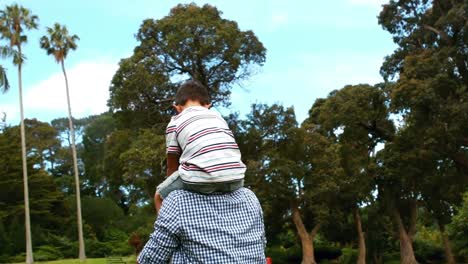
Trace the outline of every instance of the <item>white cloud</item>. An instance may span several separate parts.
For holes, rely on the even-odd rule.
[[[288,20],[288,15],[285,13],[276,13],[272,15],[271,20],[272,26],[275,27],[281,26],[287,24]]]
[[[73,117],[83,117],[92,114],[98,114],[108,110],[106,104],[109,97],[109,86],[112,78],[118,67],[117,63],[106,59],[87,61],[80,62],[67,70],[69,85],[72,111]],[[50,76],[46,79],[29,87],[25,87],[24,97],[24,102],[25,118],[38,118],[45,121],[59,117],[63,117],[67,115],[67,109],[65,83],[63,73],[59,71]],[[17,123],[20,117],[18,104],[7,104],[0,107],[0,112],[7,112],[7,123]]]

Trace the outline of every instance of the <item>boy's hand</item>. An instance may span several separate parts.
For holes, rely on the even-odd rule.
[[[162,204],[163,200],[163,199],[160,195],[160,194],[156,192],[154,198],[154,200],[156,212],[158,214]]]

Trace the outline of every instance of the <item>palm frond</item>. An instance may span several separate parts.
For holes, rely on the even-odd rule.
[[[40,39],[40,43],[41,47],[46,51],[48,55],[53,55],[55,59],[58,63],[64,60],[67,56],[70,50],[76,50],[77,46],[76,42],[80,38],[76,35],[70,36],[67,27],[63,26],[58,23],[54,23],[53,27],[46,27],[47,34]]]
[[[2,66],[0,64],[0,91],[1,89],[2,93],[6,93],[9,89],[10,87],[8,79],[6,73],[6,69]]]

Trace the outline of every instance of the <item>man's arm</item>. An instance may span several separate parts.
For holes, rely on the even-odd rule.
[[[168,263],[173,254],[179,246],[180,242],[179,238],[180,230],[178,215],[177,201],[175,196],[169,196],[165,202],[159,213],[159,215],[155,223],[155,230],[150,236],[150,238],[144,247],[138,258],[137,263],[142,264],[149,264]]]

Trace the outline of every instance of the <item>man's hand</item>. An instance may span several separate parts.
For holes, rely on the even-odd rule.
[[[156,212],[158,214],[162,204],[163,199],[162,198],[159,193],[156,192],[154,198],[154,200]]]

